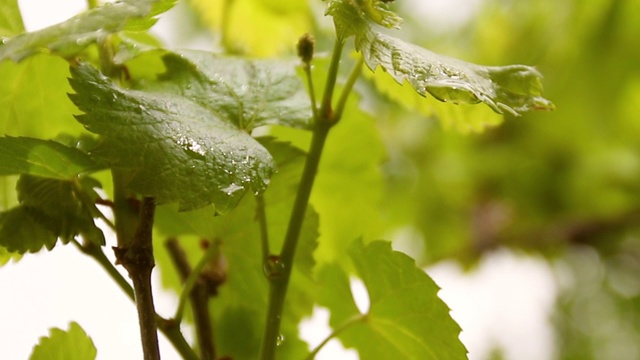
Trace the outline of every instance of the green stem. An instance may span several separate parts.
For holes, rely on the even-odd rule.
[[[349,319],[342,324],[338,327],[317,346],[304,360],[313,360],[318,353],[329,341],[337,336],[348,328],[362,321],[366,320],[367,316],[366,314],[360,314],[356,316]]]
[[[104,253],[101,248],[92,243],[88,242],[84,245],[73,239],[73,244],[83,253],[94,259],[108,274],[116,283],[125,294],[134,302],[134,293],[133,289],[129,283],[111,263]]]
[[[219,247],[219,243],[212,243],[199,261],[190,273],[184,284],[182,291],[180,295],[179,302],[176,312],[173,319],[179,323],[182,321],[183,314],[186,303],[201,273],[204,268],[214,256],[218,255]]]
[[[261,245],[263,258],[263,262],[267,262],[270,254],[269,241],[267,222],[265,207],[264,197],[261,195],[256,195],[256,219],[259,223],[261,240]]]
[[[321,105],[319,116],[316,120],[316,122],[324,120],[333,121],[333,114],[332,107],[333,95],[335,88],[340,61],[341,56],[344,45],[344,42],[339,39],[337,39],[334,45],[329,71],[327,77],[327,81]]]
[[[358,61],[352,70],[342,92],[335,109],[334,117],[334,121],[338,122],[341,118],[349,96],[357,80],[361,74],[364,62],[364,59],[361,55]]]
[[[214,360],[216,357],[214,334],[209,306],[210,290],[205,286],[203,282],[198,281],[190,293],[190,297],[192,308],[195,330],[199,352],[202,360]],[[190,274],[193,272],[186,255],[176,238],[169,238],[165,243],[166,247],[176,269],[183,283],[188,279]],[[173,320],[173,322],[179,329],[179,322]]]
[[[314,118],[314,130],[310,147],[289,222],[282,249],[280,255],[273,260],[273,255],[268,261],[278,264],[266,264],[265,268],[280,269],[280,271],[266,274],[270,282],[269,303],[265,331],[261,351],[261,360],[274,360],[280,334],[280,327],[285,299],[292,270],[294,257],[314,182],[317,172],[326,139],[331,128],[335,123],[331,106],[342,50],[345,43],[337,39],[333,53],[322,104],[318,116]]]

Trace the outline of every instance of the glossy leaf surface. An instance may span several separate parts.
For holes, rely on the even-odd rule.
[[[163,58],[168,71],[155,82],[145,82],[136,90],[120,88],[89,65],[84,64],[72,69],[73,77],[71,83],[77,94],[70,96],[80,109],[88,113],[77,118],[88,130],[104,136],[105,142],[94,152],[106,158],[114,167],[125,169],[132,174],[129,186],[139,193],[156,197],[159,203],[178,202],[182,209],[192,209],[214,203],[218,212],[234,207],[246,191],[260,193],[265,190],[274,169],[273,157],[248,134],[254,126],[275,122],[295,126],[306,126],[310,112],[304,114],[309,102],[301,98],[301,88],[290,63],[258,62],[236,59],[220,59],[210,54],[197,52],[169,54]]]
[[[18,62],[29,56],[45,50],[66,57],[72,56],[90,44],[94,43],[112,33],[124,30],[145,30],[152,26],[157,20],[152,17],[167,10],[173,6],[176,0],[123,0],[112,3],[107,3],[82,13],[62,23],[37,31],[21,34],[9,39],[4,39],[0,45],[0,61],[8,59]]]
[[[379,66],[400,84],[408,82],[418,94],[425,96],[429,94],[439,100],[456,104],[471,104],[484,103],[497,113],[508,113],[515,115],[532,110],[550,110],[554,108],[553,104],[542,97],[541,74],[532,67],[523,65],[514,65],[499,67],[480,66],[438,54],[388,35],[379,32],[373,23],[377,22],[370,13],[361,11],[353,2],[341,0],[333,0],[328,9],[328,14],[333,16],[339,35],[344,38],[355,36],[356,49],[361,52],[368,67],[374,72]]]

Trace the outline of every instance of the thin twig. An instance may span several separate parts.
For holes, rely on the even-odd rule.
[[[208,305],[210,295],[206,287],[201,282],[197,282],[189,294],[194,315],[194,319],[199,347],[202,360],[213,360],[216,356],[213,328],[211,322],[211,317]],[[186,282],[194,272],[192,270],[184,251],[175,238],[171,238],[166,241],[165,245],[182,281]]]

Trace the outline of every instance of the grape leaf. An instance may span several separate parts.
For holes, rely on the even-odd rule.
[[[264,275],[258,224],[255,219],[256,203],[252,197],[245,197],[234,211],[214,218],[213,213],[209,208],[198,209],[190,212],[178,212],[174,205],[157,207],[156,216],[156,229],[167,236],[180,236],[181,244],[194,263],[203,254],[196,242],[183,235],[196,235],[201,238],[216,239],[221,242],[220,249],[226,259],[228,270],[227,280],[219,289],[219,294],[213,301],[214,314],[219,353],[241,360],[255,359],[258,355],[263,327],[262,321],[266,316],[268,286]],[[310,314],[313,304],[311,281],[311,271],[314,266],[313,253],[317,245],[318,216],[310,207],[306,215],[295,263],[296,268],[292,275],[287,305],[283,319],[282,332],[285,340],[279,348],[279,359],[302,359],[308,352],[308,346],[298,338],[298,324],[301,318]],[[272,184],[264,194],[270,241],[272,251],[277,252],[283,240],[304,159],[304,153],[286,144],[267,139],[260,140],[273,155],[279,170],[274,176]],[[179,291],[180,287],[176,277],[172,279],[168,271],[161,271],[164,283]],[[168,269],[168,261],[163,251],[159,251],[156,258],[160,269]]]
[[[300,35],[309,30],[309,24],[313,21],[308,1],[304,0],[235,0],[231,2],[226,0],[191,0],[190,2],[204,23],[213,30],[222,34],[223,45],[229,52],[244,53],[260,56],[271,56],[283,53],[292,54],[295,49],[294,45]]]
[[[105,241],[103,232],[94,224],[92,210],[88,202],[94,200],[97,196],[93,189],[100,186],[96,181],[88,177],[75,179],[71,181],[45,178],[28,175],[22,175],[19,180],[17,186],[19,205],[11,209],[0,213],[0,245],[12,252],[24,253],[29,252],[36,252],[45,247],[50,250],[54,247],[59,237],[63,243],[67,243],[78,235],[82,235],[86,240],[99,245],[104,245]]]
[[[0,45],[0,62],[6,59],[11,59],[18,62],[31,55],[45,51],[51,52],[67,58],[73,56],[87,46],[112,33],[124,30],[145,30],[151,27],[156,21],[155,16],[169,9],[175,4],[175,0],[122,0],[112,3],[106,3],[101,6],[86,11],[64,22],[41,30],[21,34],[9,39],[4,39]]]
[[[63,132],[74,135],[79,134],[83,129],[72,117],[75,108],[66,95],[70,88],[67,81],[68,63],[58,57],[42,54],[27,59],[18,64],[8,61],[0,62],[0,109],[0,129],[2,135],[23,136],[46,138],[51,138]]]
[[[52,328],[48,337],[42,337],[39,342],[34,348],[29,360],[90,360],[96,358],[97,352],[93,342],[80,325],[75,322],[71,322],[67,331],[57,328]]]
[[[197,52],[184,52],[180,54],[167,54],[163,58],[168,70],[155,82],[144,81],[138,90],[122,89],[88,65],[82,64],[71,69],[73,77],[70,82],[76,93],[69,96],[85,114],[77,118],[88,130],[104,136],[104,143],[94,151],[108,160],[115,167],[132,171],[130,188],[142,194],[156,197],[159,203],[178,202],[183,210],[198,208],[213,203],[218,211],[224,211],[235,206],[246,191],[260,193],[265,190],[274,167],[271,155],[247,133],[255,126],[277,122],[294,126],[306,126],[310,112],[303,114],[309,103],[298,94],[301,89],[293,69],[289,74],[284,70],[290,63],[251,61],[239,59],[219,59],[212,54]],[[233,72],[222,76],[222,69]],[[237,82],[234,77],[248,82]]]
[[[59,179],[69,179],[81,173],[91,172],[104,169],[106,164],[94,159],[87,154],[76,148],[68,147],[55,141],[21,137],[1,137],[0,142],[0,176],[14,174],[28,174]]]
[[[368,67],[373,71],[379,66],[401,85],[405,81],[410,83],[416,92],[422,96],[429,94],[443,102],[470,104],[484,103],[497,113],[501,114],[506,113],[517,115],[530,110],[550,110],[554,108],[553,104],[542,96],[541,74],[532,67],[523,65],[495,66],[481,66],[434,53],[428,50],[382,33],[376,29],[374,23],[378,22],[368,12],[364,12],[358,8],[358,3],[344,0],[334,0],[329,5],[327,13],[333,16],[336,28],[340,37],[344,39],[354,35],[356,49],[361,52]]]
[[[24,27],[20,11],[17,0],[4,0],[0,5],[0,43],[4,43],[6,40],[5,36],[11,36],[20,33],[24,31]]]
[[[358,321],[354,321],[360,314],[350,295],[348,275],[337,265],[328,265],[319,271],[318,276],[320,283],[318,299],[321,305],[329,308],[332,314],[330,324],[335,328],[350,320],[354,322],[337,336],[346,347],[353,347],[357,349],[361,359],[466,359],[466,350],[458,338],[460,328],[451,318],[447,306],[436,296],[439,288],[427,274],[415,266],[414,260],[404,254],[392,250],[390,244],[384,241],[375,241],[366,245],[360,240],[354,242],[349,252],[349,256],[359,276],[366,286],[370,301],[370,309]]]

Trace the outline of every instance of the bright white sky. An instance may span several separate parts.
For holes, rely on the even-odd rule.
[[[54,251],[27,255],[17,264],[8,264],[0,268],[0,285],[2,289],[0,312],[0,359],[27,359],[39,337],[46,335],[50,327],[68,328],[69,321],[77,321],[92,338],[97,348],[99,360],[142,358],[139,342],[137,319],[134,306],[103,271],[89,258],[81,254],[72,246],[57,246]],[[504,346],[506,359],[521,360],[544,360],[553,358],[553,333],[548,320],[557,291],[552,270],[544,261],[504,251],[499,251],[484,259],[475,271],[465,274],[456,263],[447,262],[436,265],[426,270],[443,289],[439,294],[452,309],[452,314],[464,330],[461,338],[469,350],[471,360],[482,360],[495,345]],[[35,30],[64,20],[83,10],[86,5],[85,0],[20,0],[26,27],[30,30]],[[413,0],[411,6],[422,12],[434,26],[459,25],[473,15],[482,0]],[[317,308],[312,318],[301,325],[302,336],[315,346],[330,332],[326,310]],[[345,351],[335,339],[318,355],[317,360],[345,360],[358,359],[354,351]],[[156,296],[158,313],[167,316],[173,313],[177,302],[172,295],[163,293],[156,281]],[[161,337],[161,351],[164,359],[180,359],[171,346]],[[355,298],[366,303],[366,295],[360,290]]]

